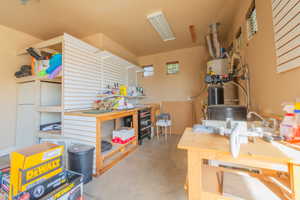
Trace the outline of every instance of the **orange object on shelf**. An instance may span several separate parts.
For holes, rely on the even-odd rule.
[[[32,75],[35,75],[35,60],[32,56],[31,65],[31,71]]]

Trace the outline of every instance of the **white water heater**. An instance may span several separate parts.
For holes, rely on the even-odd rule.
[[[215,75],[223,75],[228,73],[227,67],[228,65],[228,60],[227,58],[225,59],[215,59],[208,61],[207,66],[207,72],[209,75],[212,71]]]

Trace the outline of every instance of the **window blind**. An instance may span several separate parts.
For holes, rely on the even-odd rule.
[[[273,20],[273,27],[274,31],[276,52],[277,60],[277,72],[282,72],[290,70],[295,68],[300,67],[300,0],[272,0]]]
[[[257,32],[258,31],[257,18],[255,4],[251,10],[250,9],[249,15],[247,19],[248,33],[248,39],[250,40]]]

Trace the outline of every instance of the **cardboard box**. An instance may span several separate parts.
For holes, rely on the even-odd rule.
[[[28,148],[22,149],[15,152],[12,152],[10,157],[11,161],[10,180],[10,192],[9,196],[11,200],[13,196],[17,196],[18,194],[36,186],[36,185],[57,175],[63,171],[63,165],[62,167],[63,159],[63,147],[55,144],[47,143],[32,146]]]

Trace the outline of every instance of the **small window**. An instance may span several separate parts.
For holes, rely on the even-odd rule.
[[[149,66],[145,66],[143,67],[144,71],[143,75],[144,73],[144,77],[147,77],[155,75],[154,74],[154,69],[153,65],[147,65]]]
[[[257,33],[258,29],[257,19],[256,10],[255,1],[253,1],[253,4],[251,6],[247,15],[247,24],[248,36],[248,40],[252,39],[253,36]]]
[[[167,69],[167,73],[168,75],[175,74],[179,72],[179,62],[177,61],[175,62],[168,62],[166,65]]]

